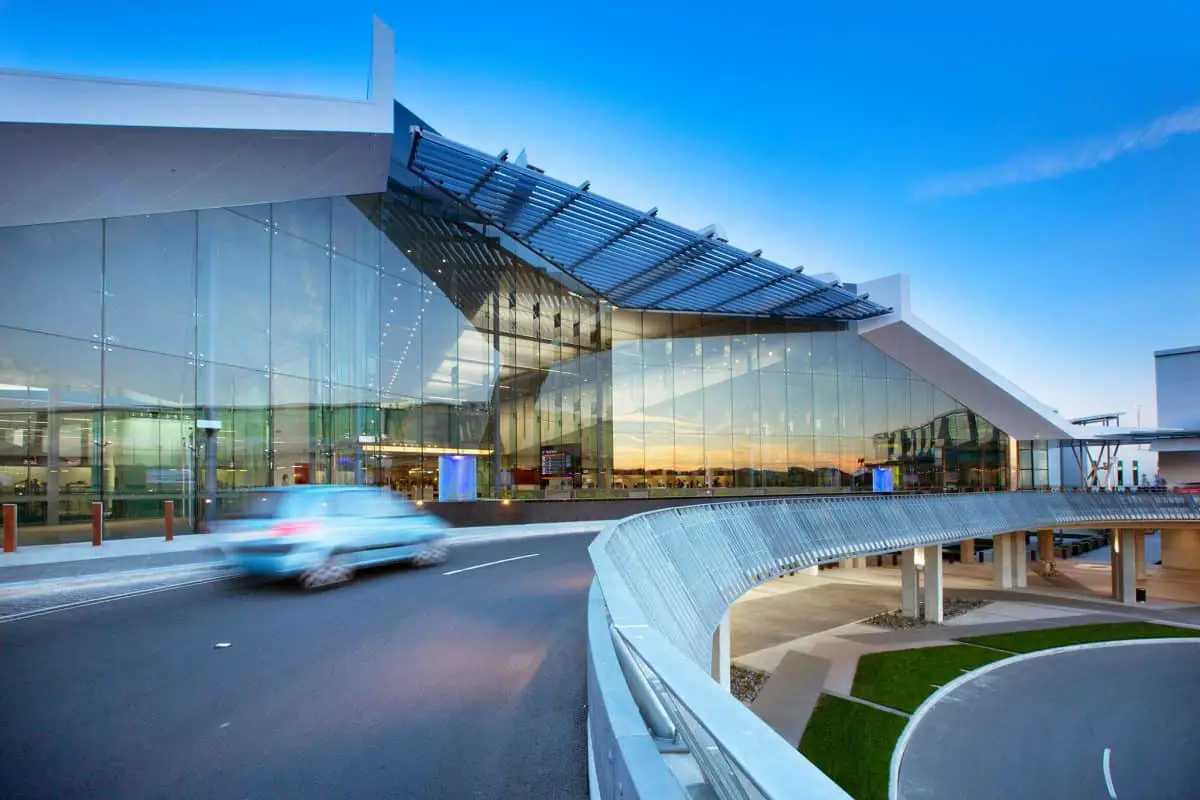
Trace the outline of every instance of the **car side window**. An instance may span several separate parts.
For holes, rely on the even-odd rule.
[[[330,492],[330,513],[335,516],[354,517],[363,517],[374,516],[370,494],[363,492],[350,490],[348,491]]]

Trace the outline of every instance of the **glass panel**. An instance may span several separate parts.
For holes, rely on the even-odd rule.
[[[192,356],[195,350],[195,321],[197,217],[195,212],[109,219],[105,224],[105,335],[109,343],[182,356]]]
[[[298,377],[322,380],[328,378],[330,370],[330,261],[328,251],[290,236],[276,235],[273,242],[271,292],[271,371]]]
[[[198,350],[201,359],[266,371],[269,366],[271,259],[271,233],[266,225],[223,209],[199,211],[198,292]]]
[[[780,437],[787,435],[789,419],[788,392],[788,378],[793,377],[778,373],[765,372],[760,374],[759,391],[761,414],[761,431],[763,436]],[[806,410],[811,411],[811,406]]]
[[[933,419],[933,401],[932,386],[917,377],[909,381],[910,399],[910,409],[911,425],[921,425],[927,423]]]
[[[329,386],[323,382],[306,380],[276,374],[272,378],[272,446],[274,453],[274,485],[311,484],[329,483],[329,445],[327,435],[327,413],[329,405]]]
[[[331,214],[331,201],[329,197],[273,204],[273,219],[276,230],[292,235],[323,248],[328,248],[330,244]]]
[[[380,337],[383,368],[381,379],[384,391],[391,394],[420,397],[424,383],[421,326],[425,295],[419,287],[386,275],[383,279],[382,305],[383,327]]]
[[[800,332],[792,331],[785,334],[786,346],[786,353],[787,371],[794,373],[810,373],[814,367],[814,339],[819,338],[824,334],[815,334],[808,332]]]
[[[198,392],[204,413],[213,415],[223,425],[217,433],[217,485],[223,490],[272,485],[270,470],[269,405],[270,380],[267,372],[260,370],[251,370],[211,363],[201,363],[198,370]]]
[[[99,413],[93,410],[100,404],[100,344],[0,327],[0,462],[0,502],[17,504],[23,544],[51,543],[85,539],[91,533],[73,533],[56,529],[59,524],[90,519],[90,501],[97,498],[100,487],[102,456]]]
[[[332,378],[334,383],[377,389],[379,384],[380,334],[380,274],[376,268],[364,266],[336,255],[333,262],[332,330]],[[395,305],[388,308],[388,317],[395,317]]]
[[[813,372],[825,374],[836,374],[838,369],[837,354],[838,334],[833,332],[818,332],[812,334],[813,344]]]
[[[888,374],[888,365],[889,359],[878,348],[859,337],[862,362],[863,376],[875,378],[886,378]]]
[[[862,374],[863,348],[863,341],[859,335],[852,331],[842,331],[837,334],[837,350],[838,374],[843,375],[852,375],[856,376]]]
[[[186,359],[118,347],[109,347],[105,359],[104,403],[110,407],[133,407],[178,409],[195,406],[195,363]]]
[[[378,266],[380,262],[381,195],[375,194],[332,198],[332,249],[335,254],[371,266]]]
[[[789,416],[788,435],[812,435],[816,430],[816,408],[814,394],[814,377],[808,373],[792,373],[787,376],[787,399]],[[834,393],[834,402],[836,406],[836,387]]]
[[[819,437],[835,436],[839,433],[838,404],[838,379],[836,375],[815,374],[812,379],[813,391],[814,433]]]
[[[4,277],[0,297],[0,322],[9,326],[97,341],[101,335],[102,255],[102,226],[100,220],[30,226],[0,228],[0,276]]]
[[[785,357],[787,342],[785,334],[779,333],[769,333],[758,336],[760,369],[766,372],[781,372],[786,370],[786,361]]]
[[[908,427],[911,423],[910,418],[908,381],[904,379],[888,379],[887,383],[888,387],[887,395],[888,401],[888,431],[896,431]]]
[[[704,390],[704,420],[706,433],[727,435],[732,432],[732,404],[731,385],[726,372],[720,371],[705,370],[706,386]]]
[[[843,436],[860,437],[864,436],[864,429],[863,378],[856,375],[840,375],[838,379],[838,401],[841,414],[841,422],[840,429]]]

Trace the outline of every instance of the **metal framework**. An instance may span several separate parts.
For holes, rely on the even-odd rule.
[[[892,311],[840,285],[827,283],[763,258],[760,251],[747,252],[712,234],[705,235],[659,218],[656,209],[644,213],[590,192],[586,183],[578,187],[553,179],[532,167],[482,153],[417,127],[413,132],[408,168],[607,300],[620,307],[683,312],[768,316],[839,322],[869,319]]]

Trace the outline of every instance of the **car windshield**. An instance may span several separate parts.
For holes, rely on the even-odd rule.
[[[227,519],[268,519],[277,517],[283,501],[283,493],[262,491],[263,492],[248,492],[244,494],[224,512],[223,516]]]

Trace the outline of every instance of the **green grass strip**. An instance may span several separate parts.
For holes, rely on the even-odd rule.
[[[801,753],[856,800],[883,800],[887,799],[891,754],[908,720],[903,717],[835,696],[821,694],[798,748]],[[802,787],[797,787],[797,792],[802,795]]]
[[[957,644],[866,654],[859,659],[851,694],[855,696],[910,713],[915,712],[921,703],[939,687],[969,671],[1005,657],[1005,653]]]
[[[965,637],[957,641],[1001,649],[1015,653],[1026,653],[1076,644],[1113,641],[1178,637],[1200,637],[1200,630],[1146,622],[1113,622],[974,637]]]

